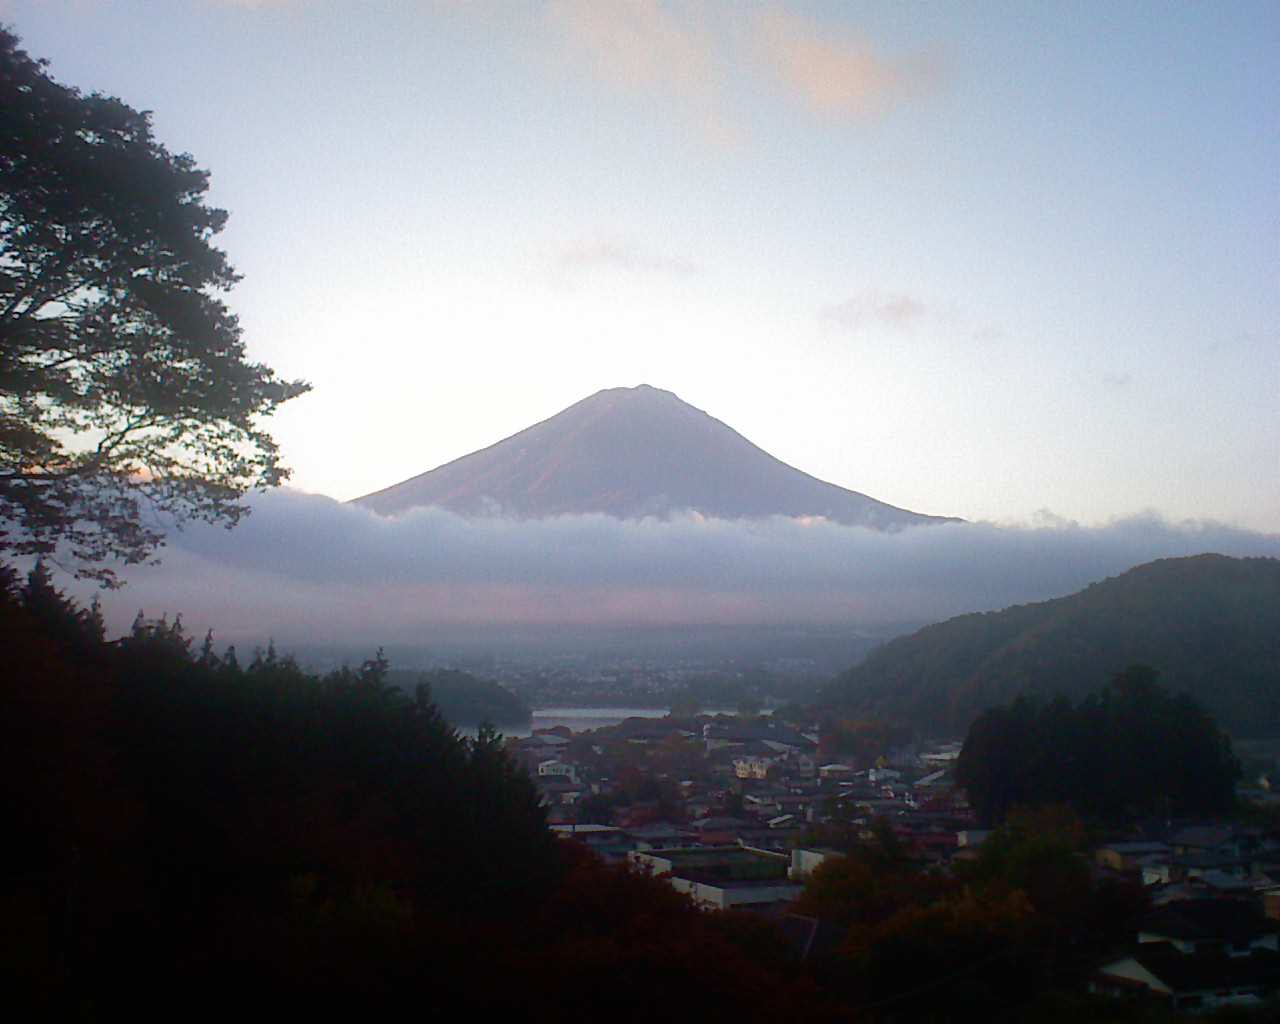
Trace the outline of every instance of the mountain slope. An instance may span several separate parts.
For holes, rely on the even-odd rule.
[[[627,519],[690,510],[712,517],[736,519],[772,516],[822,516],[843,523],[887,529],[946,520],[911,512],[814,478],[776,459],[721,422],[680,400],[675,394],[643,385],[602,391],[494,445],[387,488],[354,500],[382,515],[394,515],[419,506],[438,506],[468,516],[497,513],[525,519],[594,512]]]
[[[924,728],[959,734],[985,708],[1005,703],[1021,692],[1078,697],[1105,684],[1116,672],[1137,661],[1159,669],[1164,686],[1191,693],[1217,716],[1222,724],[1240,735],[1280,735],[1280,560],[1264,558],[1234,559],[1216,554],[1150,562],[1067,597],[988,613],[961,616],[891,641],[827,686],[823,699],[850,712],[908,720]]]

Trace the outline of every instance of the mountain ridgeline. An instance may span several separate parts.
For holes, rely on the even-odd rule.
[[[484,449],[354,501],[382,515],[396,515],[417,507],[436,506],[464,516],[504,515],[521,520],[597,513],[623,519],[691,512],[722,519],[753,519],[773,516],[823,517],[839,523],[888,530],[949,520],[902,509],[808,475],[774,458],[725,424],[664,390],[645,385],[600,391],[552,417]]]
[[[1153,667],[1169,690],[1188,692],[1216,716],[1222,725],[1237,736],[1280,736],[1280,561],[1268,558],[1237,559],[1210,554],[1149,562],[1065,598],[954,618],[889,642],[827,686],[822,696],[827,702],[857,714],[905,721],[929,731],[961,735],[977,715],[1022,693],[1079,697],[1104,686],[1116,672],[1136,662]]]

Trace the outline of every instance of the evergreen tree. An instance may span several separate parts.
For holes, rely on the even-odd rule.
[[[1172,695],[1157,683],[1157,674],[1147,666],[1134,665],[1117,674],[1107,688],[1075,705],[1062,696],[1046,703],[1020,696],[1008,707],[991,709],[973,721],[957,764],[957,778],[985,823],[1000,823],[1014,807],[1066,803],[1085,816],[1109,821],[1159,813],[1216,814],[1231,808],[1240,768],[1227,737],[1202,707],[1186,695]]]

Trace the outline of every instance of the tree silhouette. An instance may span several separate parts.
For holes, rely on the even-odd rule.
[[[1156,683],[1157,673],[1147,666],[1132,665],[1116,675],[1109,687],[1074,704],[1063,696],[1046,703],[1023,696],[1006,707],[991,709],[973,721],[957,764],[957,781],[966,788],[971,802],[985,822],[999,824],[1014,807],[1065,803],[1086,817],[1116,821],[1138,814],[1216,814],[1231,808],[1240,768],[1227,737],[1202,707],[1185,694],[1173,695]]]
[[[237,320],[220,298],[238,280],[224,253],[210,242],[225,224],[226,212],[203,205],[209,177],[188,155],[172,155],[152,134],[149,116],[115,99],[62,86],[18,46],[18,39],[0,27],[0,553],[70,556],[79,574],[113,586],[119,581],[106,559],[147,560],[163,540],[164,523],[192,518],[234,525],[246,510],[240,500],[249,489],[278,484],[288,475],[259,419],[309,387],[247,360]]]

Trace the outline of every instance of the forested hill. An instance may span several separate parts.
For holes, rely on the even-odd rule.
[[[387,682],[414,696],[418,684],[429,686],[429,697],[445,719],[455,727],[474,727],[487,722],[495,726],[527,725],[532,719],[531,709],[523,699],[492,680],[479,678],[458,670],[438,669],[427,672],[395,670],[388,673]]]
[[[1135,662],[1152,666],[1170,690],[1190,692],[1235,735],[1280,735],[1280,560],[1202,555],[1147,563],[1067,597],[993,612],[961,616],[891,641],[825,687],[823,700],[852,713],[907,721],[926,730],[961,734],[984,709],[1006,703],[1020,692],[1078,697],[1102,687],[1116,672]]]

